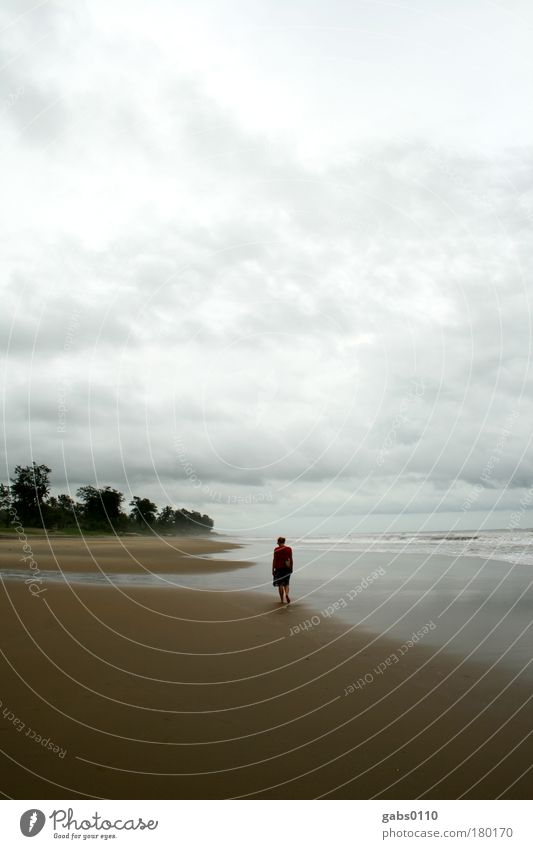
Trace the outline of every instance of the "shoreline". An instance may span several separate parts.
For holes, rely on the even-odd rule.
[[[36,599],[20,581],[5,581],[0,597],[3,684],[0,724],[4,791],[15,798],[197,798],[459,798],[529,798],[530,688],[508,669],[484,667],[420,643],[409,647],[396,662],[386,662],[399,648],[397,641],[354,629],[348,632],[337,619],[322,620],[317,628],[293,630],[316,612],[311,604],[300,602],[281,607],[272,596],[255,592],[217,592],[204,587],[160,589],[51,585]],[[191,552],[181,552],[186,565]]]
[[[146,574],[151,572],[180,574],[223,571],[248,567],[248,562],[222,559],[209,559],[209,555],[229,552],[242,547],[239,543],[197,536],[161,537],[146,536],[132,537],[63,537],[52,538],[31,536],[23,545],[16,539],[0,540],[0,572],[5,569],[31,573],[31,563],[37,564],[32,571],[52,571],[70,573],[78,572],[112,574]]]

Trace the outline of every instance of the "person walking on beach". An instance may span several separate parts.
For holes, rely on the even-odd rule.
[[[279,537],[277,541],[277,546],[274,550],[272,567],[273,581],[273,585],[278,587],[280,599],[280,603],[284,604],[284,600],[290,605],[289,588],[290,577],[293,570],[293,560],[292,549],[285,545],[285,537]]]

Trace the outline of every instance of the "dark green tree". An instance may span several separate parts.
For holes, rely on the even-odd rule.
[[[10,517],[9,509],[11,502],[11,495],[9,487],[7,485],[0,483],[0,523],[5,526],[9,525]]]
[[[175,518],[174,522],[176,531],[179,533],[186,533],[189,528],[189,524],[190,524],[188,511],[183,508],[175,511]]]
[[[72,514],[74,517],[76,510],[76,503],[69,494],[59,494],[57,498],[58,503],[61,510],[68,514]]]
[[[21,522],[26,525],[41,524],[42,508],[50,489],[49,475],[52,470],[44,464],[38,465],[33,461],[31,466],[24,467],[17,464],[14,470],[14,475],[11,479],[11,493],[13,500],[13,505]]]
[[[63,529],[69,527],[74,527],[77,525],[76,510],[76,504],[72,498],[66,494],[61,494],[56,497],[50,496],[44,506],[43,514],[46,527],[58,529]]]
[[[164,506],[159,512],[157,516],[157,525],[160,530],[167,531],[174,529],[175,517],[175,513],[174,509],[170,506]]]
[[[28,526],[36,524],[53,529],[74,528],[102,530],[125,530],[132,527],[133,522],[138,526],[154,527],[165,532],[188,534],[209,533],[215,525],[211,518],[198,512],[166,506],[157,512],[157,507],[150,499],[134,496],[130,503],[131,511],[129,516],[122,512],[123,493],[109,486],[98,488],[88,484],[77,489],[77,495],[81,502],[77,502],[69,495],[50,496],[49,476],[51,469],[45,465],[37,465],[34,460],[30,466],[16,466],[10,485],[0,484],[0,523],[8,526],[17,520]]]
[[[213,520],[208,515],[203,515],[196,511],[189,511],[184,508],[175,511],[175,519],[174,524],[177,533],[198,534],[208,532],[213,528],[214,524]]]
[[[142,498],[135,496],[130,503],[131,511],[129,517],[139,525],[151,527],[155,523],[157,510],[157,505],[147,498]]]
[[[76,493],[82,503],[82,515],[85,523],[90,527],[104,527],[109,524],[115,528],[124,518],[120,510],[124,497],[122,493],[109,486],[98,489],[90,485],[79,487]]]

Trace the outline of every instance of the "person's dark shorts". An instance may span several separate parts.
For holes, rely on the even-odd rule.
[[[290,578],[291,574],[291,570],[284,568],[274,570],[273,575],[273,586],[289,586]]]

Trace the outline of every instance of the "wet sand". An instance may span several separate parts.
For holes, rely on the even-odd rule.
[[[31,551],[24,551],[17,537],[0,538],[0,570],[16,568],[31,574],[30,564],[32,555],[41,571],[93,572],[141,574],[158,573],[194,574],[246,567],[247,563],[232,561],[226,563],[220,559],[214,562],[202,558],[203,555],[230,551],[241,547],[220,537],[142,536],[127,535],[114,537],[108,535],[83,537],[35,536],[28,537],[27,544]]]
[[[531,782],[531,687],[509,670],[494,672],[418,643],[401,655],[399,643],[359,632],[334,618],[295,633],[295,626],[317,614],[309,602],[280,607],[274,594],[198,590],[101,587],[49,582],[37,597],[20,581],[3,582],[0,617],[2,685],[0,727],[1,791],[14,798],[317,798],[529,798]],[[233,569],[231,561],[200,560],[200,554],[229,548],[222,540],[179,540],[180,553],[169,549],[166,540],[124,538],[118,540],[88,541],[96,561],[106,572],[133,571],[132,564],[158,572],[188,570],[211,570]],[[54,554],[64,569],[88,572],[83,540],[54,541]],[[46,540],[30,542],[42,570],[53,568]],[[17,542],[1,541],[0,561],[12,569]],[[349,687],[367,676],[363,687]]]

